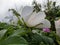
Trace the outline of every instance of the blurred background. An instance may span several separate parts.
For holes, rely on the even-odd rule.
[[[28,6],[26,5],[31,6],[32,6],[32,3],[34,0],[0,0],[0,21],[8,21],[4,19],[6,18],[4,17],[8,16],[12,18],[12,14],[9,12],[8,11],[9,9],[13,8],[20,12],[23,7],[24,6]],[[46,4],[47,0],[35,0],[42,5],[43,7],[43,4]],[[57,3],[58,6],[60,4],[60,0],[53,0],[51,1],[56,1]]]

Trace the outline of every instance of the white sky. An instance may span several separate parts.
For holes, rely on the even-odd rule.
[[[10,9],[10,8],[14,8],[15,10],[16,6],[17,6],[17,8],[23,5],[25,6],[25,5],[31,5],[32,2],[33,0],[0,0],[0,22],[7,15],[8,9]],[[39,3],[43,3],[45,1],[46,2],[46,0],[35,0],[38,1]],[[57,2],[59,2],[58,5],[60,2],[59,0],[57,0]],[[55,1],[56,1],[56,0]]]

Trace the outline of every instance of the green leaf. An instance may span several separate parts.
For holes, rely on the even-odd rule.
[[[45,44],[53,45],[54,43],[53,39],[49,37],[43,35],[35,34],[32,36],[32,43],[35,42],[33,43],[38,42],[40,43],[43,42]],[[38,44],[39,43],[37,43],[37,44]]]
[[[8,44],[11,45],[27,45],[25,44]]]
[[[22,37],[18,36],[13,36],[15,37],[10,37],[0,42],[0,45],[15,45],[13,44],[20,45],[28,45],[27,41]]]
[[[19,30],[14,31],[12,35],[10,36],[13,36],[24,35],[26,31],[21,29]]]
[[[45,43],[52,45],[54,44],[54,42],[52,38],[45,36],[42,37]]]
[[[2,39],[7,31],[8,30],[1,30],[0,33],[0,39]]]

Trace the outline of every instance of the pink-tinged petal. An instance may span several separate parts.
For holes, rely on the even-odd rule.
[[[48,28],[43,28],[43,32],[50,32],[50,29]]]

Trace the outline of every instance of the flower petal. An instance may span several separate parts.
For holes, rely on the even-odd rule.
[[[41,22],[42,20],[42,18],[43,20],[46,16],[44,12],[37,12],[39,13],[34,12],[30,17],[27,23],[29,27],[31,27],[35,26]]]
[[[40,22],[42,24],[40,25],[39,25],[35,28],[50,28],[51,26],[50,22],[46,19],[44,19]]]
[[[50,29],[48,28],[43,28],[43,32],[50,32]]]
[[[56,32],[59,37],[60,35],[60,19],[56,21],[55,22]]]
[[[31,16],[30,15],[33,11],[33,7],[27,6],[25,6],[22,11],[21,14],[21,15],[24,19],[25,23],[27,21],[25,20],[29,20],[27,19]]]
[[[60,19],[56,21],[55,20],[55,24],[56,28],[60,28]]]

